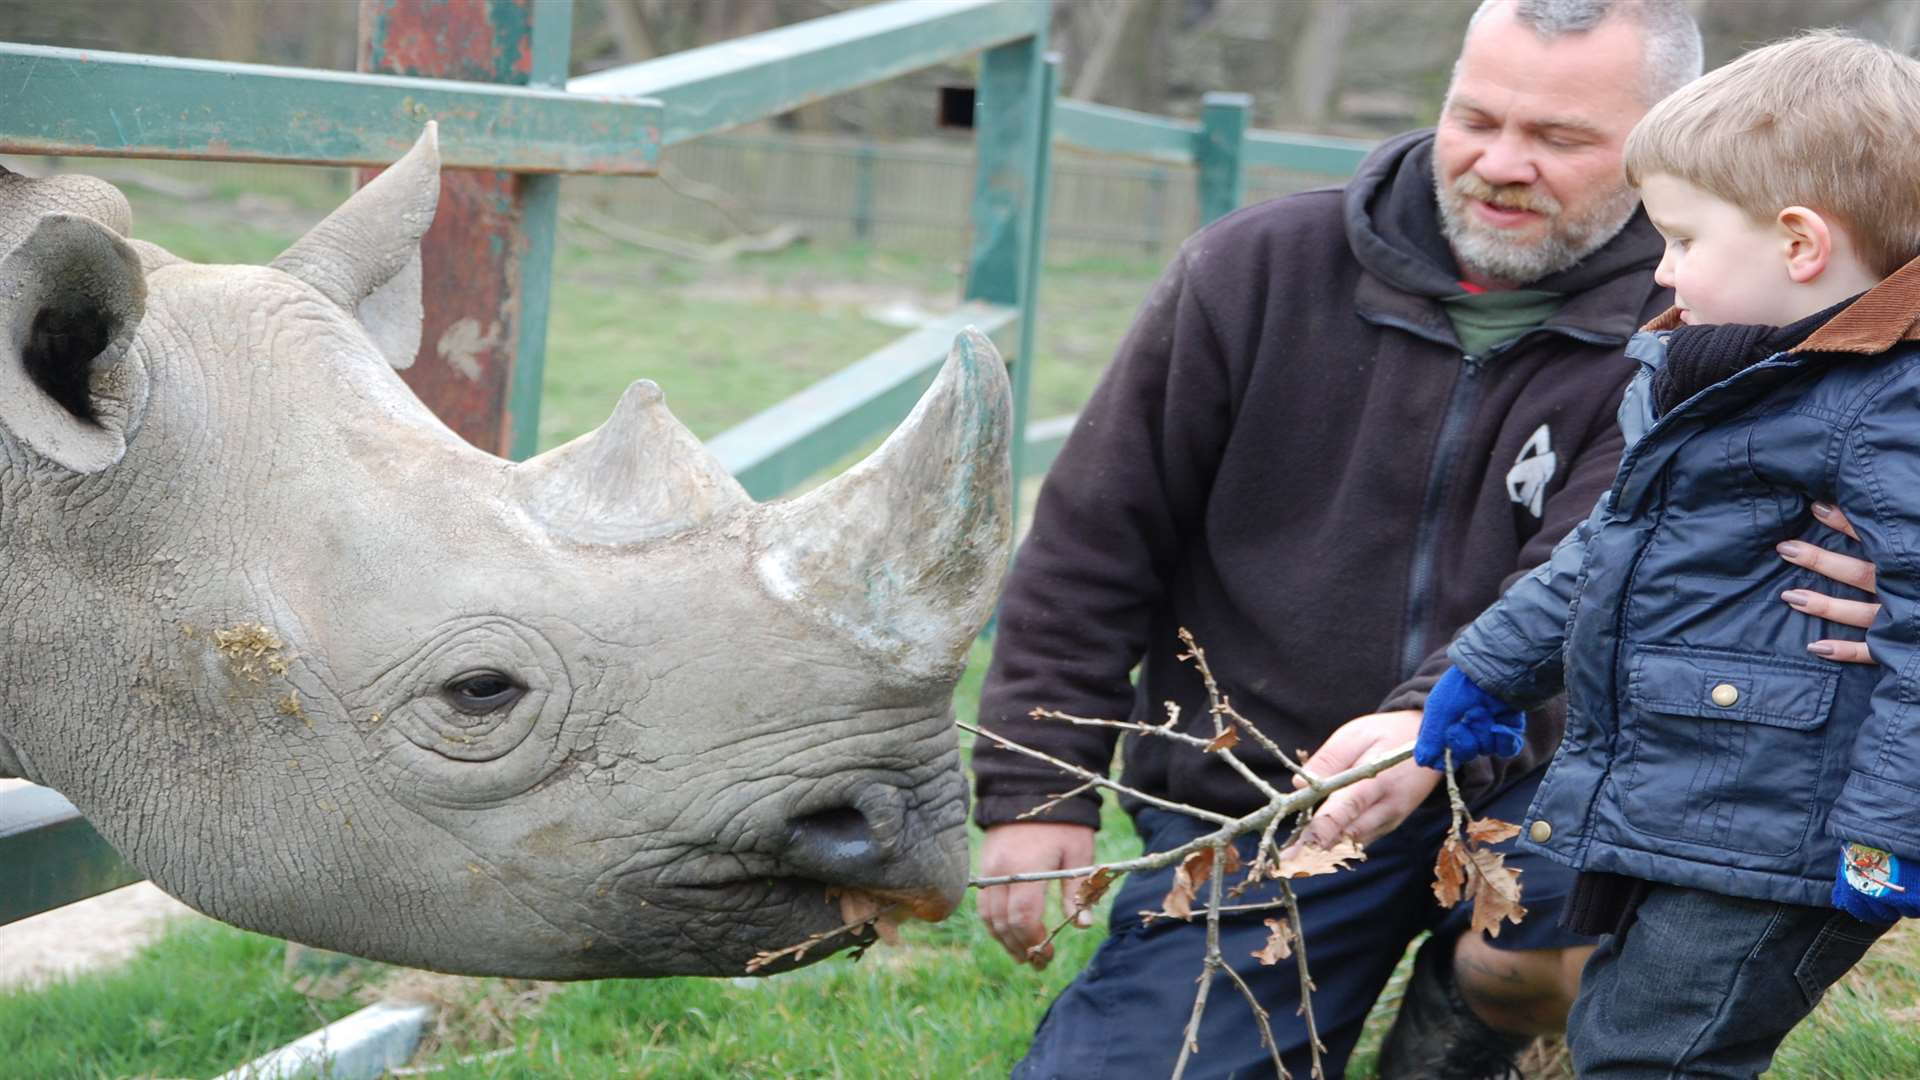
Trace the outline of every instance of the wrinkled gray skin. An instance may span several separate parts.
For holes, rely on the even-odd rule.
[[[600,430],[518,466],[470,448],[431,416],[382,356],[412,357],[419,333],[418,246],[438,196],[438,157],[431,128],[411,152],[268,268],[195,266],[130,240],[125,199],[97,180],[0,175],[0,692],[0,770],[61,790],[133,864],[190,905],[227,922],[333,949],[443,971],[553,978],[739,973],[756,952],[793,944],[842,922],[830,885],[886,892],[937,918],[956,905],[965,885],[964,791],[948,704],[966,649],[994,602],[1009,543],[1008,390],[1003,366],[983,337],[965,334],[914,414],[870,460],[801,499],[756,505],[669,414],[651,383],[635,383]]]

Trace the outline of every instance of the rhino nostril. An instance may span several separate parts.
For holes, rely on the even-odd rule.
[[[872,827],[864,814],[850,806],[841,806],[792,819],[790,823],[792,842],[796,848],[816,859],[829,862],[864,861],[876,856],[877,850]]]

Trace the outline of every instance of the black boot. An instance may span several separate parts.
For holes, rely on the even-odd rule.
[[[1501,1032],[1490,1027],[1473,1013],[1454,983],[1452,967],[1455,938],[1430,937],[1418,950],[1398,1013],[1380,1049],[1377,1067],[1377,1080],[1508,1080],[1520,1077],[1514,1059],[1532,1043],[1532,1037]]]

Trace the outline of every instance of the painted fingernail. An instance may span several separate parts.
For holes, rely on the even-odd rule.
[[[1822,642],[1816,642],[1808,645],[1807,650],[1815,655],[1826,657],[1830,657],[1836,654],[1835,646]]]
[[[1092,926],[1093,920],[1091,912],[1083,910],[1076,915],[1075,919],[1077,926],[1084,929]]]
[[[1776,551],[1785,558],[1800,558],[1806,551],[1807,545],[1797,541],[1788,540],[1776,545]]]
[[[1825,502],[1816,501],[1812,503],[1811,510],[1816,517],[1824,519],[1832,515],[1836,509],[1835,505]]]
[[[1812,594],[1805,591],[1796,589],[1783,592],[1780,597],[1790,605],[1796,607],[1803,607],[1812,601]]]

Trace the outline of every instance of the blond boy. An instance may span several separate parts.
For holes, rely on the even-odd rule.
[[[1864,41],[1814,33],[1753,52],[1664,99],[1635,128],[1626,145],[1627,174],[1668,246],[1655,278],[1676,290],[1676,305],[1627,348],[1642,367],[1620,411],[1628,447],[1611,490],[1551,558],[1475,621],[1448,652],[1455,665],[1429,698],[1415,757],[1425,765],[1511,751],[1528,707],[1562,690],[1570,697],[1567,734],[1524,823],[1525,846],[1580,872],[1566,922],[1606,936],[1585,969],[1568,1036],[1582,1077],[1756,1076],[1794,1025],[1897,917],[1920,914],[1920,717],[1920,233],[1920,63]],[[1777,561],[1782,546],[1814,542],[1835,504],[1849,508],[1865,555],[1879,564],[1882,611],[1865,638],[1877,666],[1824,666],[1804,643],[1847,635],[1807,610],[1808,572]]]

